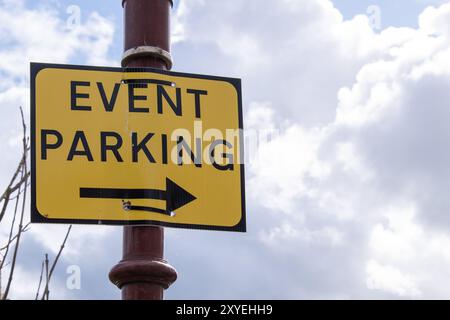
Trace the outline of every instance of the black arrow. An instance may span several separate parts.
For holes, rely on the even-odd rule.
[[[80,188],[80,198],[123,199],[145,199],[166,200],[166,210],[152,207],[148,207],[127,205],[125,208],[129,210],[135,210],[155,212],[172,216],[174,211],[196,199],[197,198],[168,178],[166,178],[166,190],[146,189],[128,189],[106,188]]]

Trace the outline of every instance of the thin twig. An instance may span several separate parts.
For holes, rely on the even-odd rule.
[[[17,197],[15,204],[12,222],[11,223],[10,230],[8,238],[8,242],[6,246],[1,250],[5,250],[4,259],[1,261],[0,266],[0,272],[5,266],[5,262],[9,252],[10,246],[13,241],[13,238],[18,238],[17,237],[18,233],[13,237],[13,233],[18,210],[18,208],[20,197]],[[19,191],[20,193],[20,188]]]
[[[41,270],[40,275],[39,282],[35,298],[35,300],[37,300],[39,296],[40,288],[42,283],[44,268],[44,261],[42,261]]]
[[[6,258],[9,252],[9,250],[10,246],[13,241],[13,239],[17,238],[17,234],[13,237],[13,233],[15,225],[16,218],[17,216],[18,206],[20,198],[21,197],[17,197],[15,203],[13,218],[11,223],[10,230],[8,238],[8,242],[6,246],[0,250],[6,250],[5,253],[5,258]],[[4,264],[5,260],[3,260],[0,264],[0,269],[1,271],[4,267]],[[20,193],[20,188],[19,191]]]
[[[23,227],[22,225],[23,221],[24,211],[25,206],[26,192],[24,192],[22,198],[22,207],[18,230],[16,236],[15,235],[16,240],[15,244],[14,249],[9,276],[5,291],[2,297],[5,301],[8,295],[13,278],[18,251],[21,236]],[[10,240],[7,242],[11,242],[12,236],[12,231],[14,227],[17,213],[17,203],[20,199],[18,197],[16,204],[13,220],[11,227],[10,234]],[[9,246],[7,246],[6,250],[9,251]],[[26,190],[26,185],[25,188]]]
[[[17,234],[11,238],[6,245],[0,248],[0,251],[6,250],[8,246],[10,246],[14,241],[17,237]],[[30,230],[29,229],[28,227],[32,224],[31,223],[27,223],[22,229],[22,233],[24,233]]]
[[[3,201],[7,197],[6,195],[9,191],[11,187],[16,179],[24,162],[26,157],[24,156],[22,156],[22,157],[10,181],[10,182],[2,195],[1,197],[0,195],[0,201]]]
[[[16,184],[9,189],[9,194],[11,194],[17,190],[23,184],[27,181],[30,176],[30,172],[28,171]]]
[[[28,151],[28,146],[26,146],[26,148],[19,163],[17,168],[12,177],[9,184],[8,185],[0,198],[0,202],[4,200],[4,205],[2,210],[0,213],[0,222],[1,222],[3,218],[6,211],[7,205],[10,199],[10,195],[21,186],[28,177],[29,175],[28,171],[27,173],[20,181],[13,186],[13,184],[15,181],[18,175],[23,169],[24,164],[26,160],[26,155]]]
[[[47,295],[47,299],[48,301],[49,286],[49,282],[53,273],[54,270],[57,264],[61,254],[64,248],[69,235],[72,228],[72,225],[69,226],[64,239],[59,250],[57,255],[54,260],[49,272],[48,279],[46,286],[44,290],[41,300],[45,300],[45,296]]]
[[[48,301],[49,289],[48,291],[49,278],[50,280],[49,273],[49,262],[48,255],[46,252],[45,257],[45,266],[46,282],[46,286],[44,290],[44,293],[42,299],[43,301],[46,298]]]
[[[9,196],[10,196],[9,190],[7,190],[5,194],[4,193],[5,198],[2,209],[0,213],[0,222],[1,222],[3,218],[7,208],[10,198]]]
[[[19,188],[18,192],[13,196],[10,196],[10,200],[14,200],[18,198],[23,192],[23,190]],[[27,184],[27,187],[30,187],[31,183],[29,181]]]
[[[17,197],[11,197],[11,194],[15,192],[16,190],[20,190],[19,191],[17,196],[19,196],[21,192],[20,191],[21,186],[27,181],[30,175],[30,174],[29,170],[24,176],[22,176],[20,180],[13,186],[8,186],[3,195],[2,196],[4,201],[2,209],[0,213],[0,222],[1,222],[3,218],[10,200],[12,200],[16,198]]]
[[[27,178],[25,178],[24,184],[25,182],[24,192],[22,198],[22,205],[20,218],[18,231],[13,254],[9,276],[6,288],[2,299],[6,300],[10,289],[13,278],[20,242],[21,237],[22,233],[24,216],[25,212],[27,183]],[[23,145],[24,160],[23,164],[22,177],[24,176],[27,177],[27,163],[26,158],[27,154],[28,142],[26,135],[27,129],[22,108],[20,106],[21,118],[22,116],[23,137],[22,141]]]

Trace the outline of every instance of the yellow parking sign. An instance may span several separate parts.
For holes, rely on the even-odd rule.
[[[84,223],[128,225],[145,224],[217,230],[245,231],[245,210],[241,86],[239,79],[171,72],[147,68],[111,68],[31,63],[32,186],[32,222],[51,223]]]

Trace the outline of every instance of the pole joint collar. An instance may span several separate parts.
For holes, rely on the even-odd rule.
[[[167,0],[169,1],[172,8],[173,8],[173,0]],[[124,7],[124,5],[127,0],[122,0],[122,7]]]
[[[124,68],[132,58],[141,57],[147,57],[149,56],[159,58],[164,61],[166,65],[168,70],[172,70],[171,69],[173,65],[173,61],[172,57],[170,53],[158,47],[152,46],[138,46],[138,47],[127,49],[122,56],[122,60],[121,64]]]

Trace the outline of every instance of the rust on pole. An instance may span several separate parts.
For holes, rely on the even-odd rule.
[[[163,291],[169,287],[177,278],[176,270],[163,259],[164,247],[164,228],[155,226],[126,226],[123,231],[123,259],[111,269],[109,276],[110,280],[122,290],[122,299],[126,300],[137,299],[150,299],[155,300],[163,298]],[[123,0],[122,5],[124,9],[124,55],[122,61],[122,67],[150,67],[162,69],[170,69],[172,64],[170,53],[170,12],[173,4],[171,0]]]

